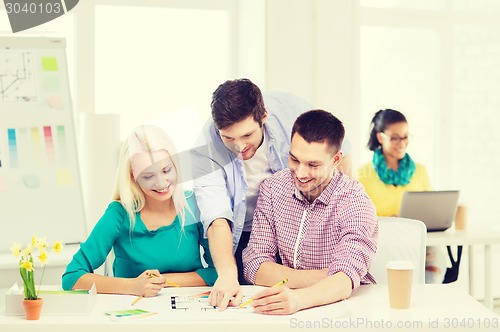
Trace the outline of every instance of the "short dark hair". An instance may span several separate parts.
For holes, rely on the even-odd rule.
[[[381,145],[376,136],[378,132],[384,132],[389,125],[396,123],[404,122],[407,123],[406,117],[400,112],[396,110],[390,109],[383,109],[376,112],[370,124],[371,128],[370,136],[367,145],[370,150],[374,151],[381,147]]]
[[[317,110],[311,110],[301,114],[294,122],[292,130],[291,139],[296,132],[308,143],[316,142],[321,143],[326,141],[328,145],[334,152],[333,154],[337,153],[341,148],[345,133],[344,127],[341,121],[332,114],[323,110],[315,109]]]
[[[229,80],[220,85],[213,93],[211,102],[212,116],[215,126],[219,129],[223,129],[252,116],[254,120],[262,127],[262,118],[266,112],[261,91],[258,86],[253,83],[248,79],[244,79]]]

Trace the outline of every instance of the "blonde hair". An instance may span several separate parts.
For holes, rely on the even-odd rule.
[[[129,140],[126,139],[121,146],[118,166],[116,176],[115,185],[112,197],[113,200],[120,202],[123,207],[126,211],[129,217],[130,223],[130,233],[134,229],[136,218],[136,213],[141,211],[145,205],[145,196],[143,191],[139,185],[134,181],[131,168],[129,146]],[[182,185],[176,181],[172,195],[172,197],[175,209],[180,216],[182,230],[185,223],[185,209],[192,214],[187,202]],[[179,170],[180,166],[179,161],[175,152],[175,148],[172,141],[163,133],[163,142],[167,141],[169,146],[161,147],[167,151],[177,172],[177,179],[179,179]],[[140,126],[141,130],[146,131],[152,129],[156,131],[161,130],[153,126]],[[137,133],[137,129],[131,135]]]

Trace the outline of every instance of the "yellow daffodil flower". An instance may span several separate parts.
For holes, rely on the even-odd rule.
[[[43,267],[45,265],[48,257],[47,254],[48,253],[44,251],[43,253],[42,251],[38,257]]]
[[[62,243],[60,241],[56,241],[55,243],[54,241],[53,249],[54,253],[58,254],[62,249]]]
[[[20,266],[20,268],[24,269],[29,272],[32,272],[33,270],[33,266],[32,262],[31,262],[27,260],[22,260]]]
[[[23,256],[27,256],[31,255],[32,251],[33,248],[30,246],[29,246],[24,249],[23,250]]]
[[[32,236],[31,245],[32,247],[36,246],[36,245],[38,242],[39,241],[37,236],[35,235]]]
[[[44,249],[48,246],[45,238],[39,238],[37,244],[36,243],[36,248],[41,251],[42,250],[46,250]]]
[[[12,247],[10,249],[13,254],[15,257],[19,257],[21,255],[22,249],[21,245],[17,243],[14,243]]]

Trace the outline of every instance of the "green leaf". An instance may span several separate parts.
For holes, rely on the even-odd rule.
[[[35,290],[34,279],[34,271],[28,271],[24,268],[20,268],[20,273],[23,280],[24,288],[24,294],[26,299],[30,300],[34,300],[38,298]]]

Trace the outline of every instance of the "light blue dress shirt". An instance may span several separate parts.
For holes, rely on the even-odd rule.
[[[215,219],[224,218],[228,220],[232,228],[233,238],[233,250],[236,250],[245,224],[246,206],[246,199],[248,186],[244,177],[244,163],[229,150],[225,146],[212,120],[204,126],[202,140],[197,143],[199,147],[191,150],[193,178],[193,187],[201,214],[201,219],[204,226],[205,236],[208,228]],[[273,174],[288,167],[288,160],[292,126],[297,117],[304,112],[315,108],[308,103],[295,95],[282,92],[269,92],[263,94],[265,107],[269,115],[264,125],[264,130],[269,140],[267,145],[259,148],[267,148],[266,154]]]

